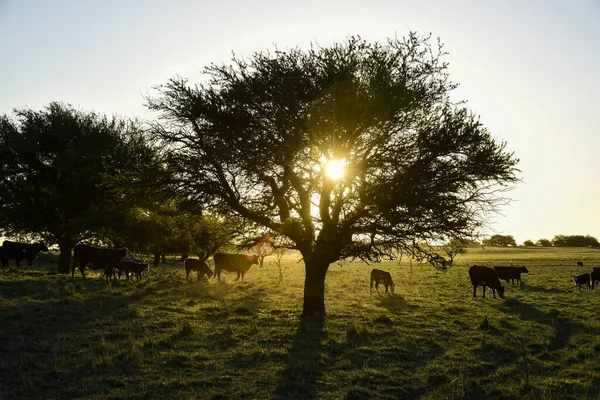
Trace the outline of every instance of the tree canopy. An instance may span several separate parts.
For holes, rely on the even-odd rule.
[[[449,92],[457,86],[450,81],[441,43],[433,44],[429,37],[411,33],[405,38],[391,39],[384,43],[370,43],[357,37],[326,47],[258,52],[247,58],[234,57],[230,65],[211,65],[205,68],[199,83],[192,85],[184,78],[177,77],[157,88],[158,94],[147,99],[149,109],[160,113],[160,118],[153,126],[154,133],[165,145],[167,162],[174,175],[176,188],[211,209],[235,214],[286,238],[302,253],[306,271],[304,307],[303,315],[324,315],[324,282],[328,266],[341,258],[354,257],[373,262],[392,255],[392,249],[400,247],[414,252],[414,243],[422,241],[445,242],[454,237],[469,238],[486,222],[486,216],[506,200],[501,193],[517,181],[517,158],[505,149],[505,143],[496,142],[478,118],[461,105],[450,100]]]
[[[59,270],[68,273],[70,252],[73,241],[92,235],[124,212],[118,192],[106,183],[108,177],[129,174],[153,164],[157,154],[144,138],[136,122],[75,110],[72,106],[54,102],[49,104],[44,110],[16,109],[13,116],[5,115],[0,116],[0,226],[7,235],[32,234],[58,241],[61,251]]]
[[[505,235],[495,234],[489,238],[482,241],[483,246],[494,246],[501,247],[516,246],[517,244],[513,236],[511,235]]]
[[[596,238],[592,236],[588,235],[556,235],[551,241],[553,246],[560,247],[596,247],[600,246],[600,244]]]

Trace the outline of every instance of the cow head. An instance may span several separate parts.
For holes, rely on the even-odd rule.
[[[572,275],[571,278],[572,282],[576,285],[577,285],[578,275]]]
[[[252,255],[254,256],[250,256],[250,257],[252,264],[259,264],[259,260],[257,255]]]
[[[390,287],[392,295],[393,294],[394,294],[395,289],[396,285],[395,283],[392,283]]]
[[[119,261],[134,261],[135,259],[135,258],[132,253],[131,253],[127,247],[122,247],[118,249],[121,250],[123,255],[122,259]]]
[[[505,289],[506,288],[502,285],[497,289],[498,295],[499,293],[500,298],[504,299]]]
[[[521,266],[523,267],[520,267],[520,272],[524,273],[528,273],[529,272],[527,268],[525,266]]]
[[[47,252],[49,251],[48,247],[42,242],[40,242],[37,244],[40,251]]]

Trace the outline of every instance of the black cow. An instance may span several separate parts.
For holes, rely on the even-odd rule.
[[[599,282],[600,284],[600,266],[595,266],[597,267],[593,267],[593,270],[590,275],[591,275],[591,287],[593,290],[595,282]]]
[[[130,274],[134,274],[136,276],[136,280],[139,281],[142,277],[142,273],[149,272],[149,264],[144,262],[140,260],[127,260],[125,259],[120,261],[116,268],[118,272],[118,278],[120,279],[122,273],[124,273],[128,281],[131,281]]]
[[[482,286],[483,292],[483,299],[485,296],[486,286],[490,288],[492,291],[494,298],[496,298],[495,294],[496,290],[501,298],[504,298],[504,293],[505,291],[504,286],[502,286],[495,270],[489,267],[485,266],[473,265],[469,270],[469,274],[471,282],[473,286],[473,297],[476,297],[476,289],[478,286]]]
[[[186,279],[188,281],[190,272],[195,271],[197,272],[197,279],[199,280],[203,279],[205,274],[207,279],[213,278],[213,272],[208,266],[205,262],[200,260],[191,258],[187,258],[184,262],[184,266],[186,274]]]
[[[493,268],[497,274],[499,279],[504,280],[508,283],[510,279],[513,285],[516,279],[517,284],[520,284],[521,280],[521,273],[528,273],[527,267],[521,266],[494,266]]]
[[[583,267],[583,262],[579,261],[577,262],[577,266],[579,266]]]
[[[85,272],[86,265],[92,269],[104,269],[107,281],[112,281],[114,269],[123,260],[131,260],[135,258],[133,256],[126,247],[115,249],[109,249],[97,248],[84,244],[79,244],[75,246],[74,253],[74,257],[72,265],[72,278],[73,280],[76,267],[78,266],[84,280],[85,278]]]
[[[220,276],[222,271],[235,272],[237,273],[236,281],[240,279],[240,274],[243,282],[244,275],[249,269],[252,264],[257,264],[259,263],[257,255],[230,254],[222,253],[217,253],[213,256],[215,264],[215,273],[220,283]]]
[[[15,260],[18,268],[22,259],[27,259],[27,266],[31,266],[33,261],[37,256],[40,251],[48,252],[47,246],[41,242],[33,244],[14,242],[5,239],[2,246],[2,254],[1,258],[3,267],[8,267],[10,259]]]
[[[589,272],[584,274],[576,275],[572,275],[571,278],[574,283],[578,288],[579,292],[580,291],[582,286],[586,286],[586,291],[588,291],[590,287],[591,276]]]
[[[385,287],[386,293],[388,293],[388,288],[389,286],[393,295],[396,285],[393,281],[390,273],[388,272],[377,269],[373,269],[371,272],[370,285],[370,293],[372,293],[373,284],[374,282],[377,291],[379,294],[378,286],[381,282]]]

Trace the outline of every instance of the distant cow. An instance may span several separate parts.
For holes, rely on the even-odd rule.
[[[86,265],[92,269],[104,269],[107,281],[112,281],[114,269],[123,260],[131,260],[135,258],[133,256],[126,247],[118,249],[109,249],[97,248],[84,244],[79,244],[75,246],[72,267],[72,280],[74,277],[75,269],[78,266],[84,280],[85,278],[85,272]]]
[[[217,253],[214,255],[215,269],[215,273],[220,283],[220,276],[222,271],[235,272],[237,273],[236,281],[240,279],[240,274],[243,282],[244,275],[249,269],[252,264],[257,264],[259,263],[257,255],[229,254],[221,253]]]
[[[124,273],[128,281],[131,281],[130,274],[135,275],[138,282],[142,277],[142,273],[149,272],[149,264],[139,260],[121,260],[115,269],[118,271],[119,280],[122,273]]]
[[[583,267],[583,262],[579,261],[577,262],[577,266],[579,266]]]
[[[600,284],[600,266],[595,266],[597,267],[593,267],[593,270],[590,275],[591,279],[591,287],[593,290],[595,282],[599,282]]]
[[[572,275],[571,278],[574,283],[578,288],[579,292],[580,291],[582,286],[586,286],[586,291],[588,291],[590,287],[591,276],[589,272],[584,274],[576,275]]]
[[[18,268],[22,259],[27,259],[27,266],[31,266],[33,261],[37,256],[40,251],[48,252],[48,248],[45,244],[40,242],[35,244],[21,243],[4,240],[2,247],[2,266],[7,268],[10,260],[15,260]]]
[[[519,284],[521,281],[521,273],[528,273],[527,267],[521,266],[494,266],[493,268],[497,274],[499,279],[504,280],[508,283],[510,279],[513,285],[516,279],[516,283]]]
[[[485,296],[486,286],[490,288],[492,291],[494,298],[496,298],[495,294],[496,290],[501,298],[504,298],[504,293],[505,291],[504,286],[502,286],[495,270],[489,267],[485,266],[473,265],[469,270],[469,274],[471,282],[473,286],[473,297],[476,297],[476,289],[478,286],[482,286],[483,292],[483,299]]]
[[[189,279],[190,272],[195,271],[197,272],[197,279],[200,280],[204,278],[205,274],[208,280],[213,276],[213,272],[208,266],[205,262],[200,260],[191,258],[187,258],[184,262],[184,266],[186,274],[186,280]]]
[[[388,286],[390,289],[393,295],[396,285],[393,281],[390,273],[388,272],[377,269],[373,269],[371,272],[370,283],[370,293],[372,293],[373,284],[374,282],[377,291],[379,294],[378,286],[381,282],[385,286],[386,294],[388,293]]]

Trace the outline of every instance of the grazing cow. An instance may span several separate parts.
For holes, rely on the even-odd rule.
[[[79,244],[75,246],[72,267],[72,278],[73,280],[76,267],[78,266],[84,280],[85,278],[85,269],[87,265],[92,269],[104,269],[107,281],[112,281],[114,269],[123,260],[134,260],[133,256],[126,247],[115,249],[109,249],[97,248],[84,244]]]
[[[31,266],[33,261],[37,256],[40,251],[48,252],[48,248],[45,244],[40,242],[35,244],[21,243],[4,240],[2,247],[2,266],[7,267],[11,259],[15,260],[18,268],[22,259],[26,259],[28,266]]]
[[[252,264],[257,264],[259,263],[257,255],[230,254],[222,253],[216,253],[213,258],[215,263],[215,273],[220,283],[220,276],[222,271],[235,272],[237,273],[236,281],[240,279],[240,274],[243,282],[244,275],[249,269]]]
[[[388,293],[388,288],[389,286],[393,295],[396,285],[393,281],[390,273],[388,272],[377,269],[373,269],[371,272],[370,285],[370,293],[372,293],[373,284],[374,282],[377,291],[379,294],[378,286],[381,282],[385,286],[386,294]]]
[[[589,291],[591,278],[590,273],[586,273],[584,274],[576,275],[572,275],[571,278],[574,283],[578,288],[579,292],[581,289],[581,287],[585,285],[586,289],[586,291]]]
[[[583,262],[579,261],[577,262],[577,266],[583,267]]]
[[[469,274],[471,282],[473,286],[473,297],[476,298],[476,289],[478,286],[482,286],[483,292],[483,299],[485,296],[486,286],[492,289],[493,297],[496,298],[495,294],[496,290],[501,298],[504,298],[504,293],[505,291],[504,286],[502,286],[495,270],[489,267],[485,266],[473,265],[469,270]]]
[[[590,275],[591,275],[591,287],[593,290],[595,282],[599,282],[600,284],[600,267],[598,266],[594,267],[593,266],[593,270]]]
[[[130,274],[134,274],[136,276],[136,280],[139,281],[142,277],[142,273],[149,272],[149,264],[139,260],[121,260],[115,269],[118,271],[118,278],[120,279],[122,273],[125,273],[127,280],[131,282]]]
[[[499,279],[504,280],[508,283],[510,279],[513,285],[516,279],[516,284],[520,284],[521,280],[521,273],[528,273],[527,267],[521,266],[494,266],[493,268],[496,272]]]
[[[205,274],[207,279],[213,278],[213,272],[208,266],[205,262],[200,260],[191,258],[187,258],[184,262],[184,266],[186,274],[186,280],[188,280],[190,272],[195,271],[197,272],[197,279],[199,280],[203,279]]]

